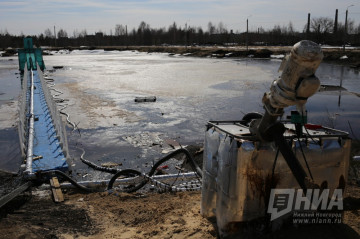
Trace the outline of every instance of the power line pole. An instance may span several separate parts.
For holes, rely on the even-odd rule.
[[[185,48],[187,48],[187,23],[185,23]]]
[[[126,40],[126,47],[128,47],[128,34],[127,25],[125,25],[125,31],[126,37],[125,35],[126,39],[125,42]]]
[[[334,28],[334,32],[333,30],[334,35],[336,35],[338,26],[338,9],[336,9],[335,17]]]
[[[310,28],[310,13],[308,13],[308,17],[307,28],[306,32],[307,38],[309,38]]]
[[[55,24],[54,26],[54,36],[55,46],[56,48],[56,35]]]
[[[248,17],[246,23],[247,23],[247,27],[246,30],[247,28],[246,33],[246,42],[247,52],[248,50]]]
[[[348,25],[347,27],[348,23],[347,25],[348,19],[348,8],[353,6],[355,5],[352,5],[348,6],[346,10],[345,21],[345,26],[344,37],[344,41],[343,50],[345,53],[345,48],[347,37],[347,31]]]
[[[348,13],[348,9],[346,11],[345,20],[345,24],[344,39],[343,46],[343,50],[345,53],[345,48],[347,36],[347,25]]]
[[[347,35],[347,27],[348,23],[347,25],[348,19],[348,9],[346,10],[345,23],[345,35]]]

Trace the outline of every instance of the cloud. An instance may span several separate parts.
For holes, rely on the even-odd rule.
[[[230,29],[244,31],[246,20],[250,14],[249,27],[255,29],[261,26],[267,29],[271,28],[276,24],[287,25],[291,20],[297,30],[301,30],[307,19],[308,11],[312,17],[326,16],[334,18],[335,14],[335,8],[339,8],[339,19],[343,18],[346,7],[352,4],[351,0],[320,0],[316,1],[310,0],[274,0],[270,1],[258,0],[247,1],[243,0],[105,0],[101,1],[89,0],[30,0],[26,1],[0,1],[0,27],[6,27],[11,32],[18,34],[21,30],[39,34],[46,28],[55,25],[65,28],[69,33],[76,29],[111,29],[117,24],[128,25],[129,29],[137,26],[143,20],[153,27],[168,27],[174,20],[180,25],[202,26],[205,30],[209,21],[216,24],[221,21]],[[360,14],[350,14],[358,25],[360,21]],[[350,9],[354,11],[360,12],[360,3]]]

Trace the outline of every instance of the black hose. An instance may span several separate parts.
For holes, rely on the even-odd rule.
[[[190,165],[195,172],[198,176],[200,178],[202,178],[202,171],[199,167],[194,160],[192,156],[187,149],[183,148],[181,148],[164,157],[154,164],[147,176],[149,177],[153,176],[157,168],[163,163],[172,158],[176,155],[182,153],[184,153],[189,161]],[[134,170],[130,169],[126,169],[118,172],[112,177],[108,185],[107,190],[111,190],[116,179],[120,176],[128,176],[129,174],[142,175],[141,172]],[[135,186],[125,190],[124,191],[129,193],[134,192],[140,189],[146,185],[149,180],[148,178],[144,178],[142,182]]]
[[[69,176],[67,175],[63,172],[59,170],[50,170],[52,171],[41,172],[41,174],[50,175],[56,174],[57,175],[65,179],[71,183],[73,185],[79,189],[88,192],[96,192],[97,190],[92,189],[79,184]]]
[[[86,152],[82,149],[83,151],[82,156],[81,154],[80,159],[82,162],[95,170],[96,170],[109,173],[114,174],[118,173],[120,171],[114,168],[110,168],[99,166],[83,158],[83,157],[85,153]]]
[[[124,170],[118,171],[110,180],[107,187],[107,190],[109,190],[113,188],[113,185],[116,179],[121,176],[128,176],[126,177],[133,176],[138,176],[142,175],[142,173],[136,170],[130,169],[126,169]],[[140,183],[140,184],[134,187],[132,187],[128,189],[124,189],[123,191],[128,193],[137,191],[138,190],[144,186],[147,182],[149,180],[145,179]]]
[[[148,175],[148,176],[152,176],[155,172],[156,170],[161,164],[170,159],[176,155],[182,153],[184,153],[189,161],[190,165],[192,168],[201,179],[202,177],[202,171],[199,167],[194,160],[192,156],[188,150],[184,148],[177,149],[179,150],[174,151],[161,159],[156,163],[154,165],[151,169]]]
[[[184,148],[180,148],[161,159],[152,167],[148,175],[151,176],[155,173],[156,169],[163,163],[178,154],[183,153],[184,153],[189,161],[190,165],[200,178],[202,178],[202,171],[196,163],[192,156],[188,150]],[[83,152],[81,156],[80,155],[80,160],[87,165],[95,170],[96,170],[113,174],[115,174],[119,172],[120,171],[116,169],[99,166],[83,158],[85,152],[82,148]]]
[[[183,153],[185,154],[189,163],[192,168],[201,179],[202,175],[202,172],[198,165],[197,165],[189,151],[184,148],[182,148],[173,152],[159,160],[151,169],[147,177],[144,177],[144,180],[136,186],[122,190],[125,192],[134,192],[142,188],[149,181],[148,177],[150,177],[154,174],[156,170],[160,165],[173,157],[178,154]],[[129,177],[140,176],[143,174],[136,170],[131,169],[127,169],[119,171],[115,169],[110,169],[103,167],[97,165],[84,159],[83,158],[84,152],[81,157],[82,161],[86,164],[95,169],[98,170],[104,171],[105,168],[107,172],[115,173],[113,177],[110,180],[108,184],[107,189],[108,190],[112,189],[114,183],[118,177],[123,176]],[[47,175],[51,176],[55,174],[68,181],[77,188],[86,192],[96,192],[97,190],[83,186],[78,183],[73,179],[69,176],[63,172],[58,170],[52,170],[50,171],[41,172],[42,175]]]

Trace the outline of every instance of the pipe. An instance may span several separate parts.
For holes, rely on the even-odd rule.
[[[305,110],[304,106],[306,103],[308,98],[317,92],[320,85],[320,80],[314,75],[323,58],[323,53],[321,47],[315,43],[307,40],[303,40],[295,44],[291,51],[290,55],[287,56],[282,63],[279,70],[283,72],[280,77],[271,84],[270,91],[263,96],[262,102],[265,109],[265,114],[261,119],[253,120],[250,124],[250,132],[262,141],[269,141],[270,139],[266,137],[265,132],[268,128],[276,122],[279,116],[282,116],[284,112],[283,109],[289,106],[296,105],[299,112],[302,115]]]
[[[87,181],[81,181],[77,182],[77,184],[88,188],[97,188],[106,186],[109,183],[110,179],[106,179],[108,180]],[[170,174],[164,175],[156,175],[151,178],[155,180],[174,178],[178,177],[179,178],[188,178],[195,177],[198,175],[194,172],[189,172],[191,173]],[[122,179],[116,179],[114,183],[114,185],[116,185],[122,183],[130,182],[134,180],[133,178],[124,178]],[[61,183],[60,186],[64,189],[72,188],[77,187],[72,183]],[[41,190],[45,190],[50,188],[50,184],[44,184],[38,187]]]
[[[34,82],[33,71],[31,68],[31,74],[30,72],[31,77],[30,94],[30,99],[29,126],[28,139],[28,143],[26,161],[26,167],[25,174],[30,177],[34,176],[33,170],[32,168],[33,156],[33,152],[34,132]]]

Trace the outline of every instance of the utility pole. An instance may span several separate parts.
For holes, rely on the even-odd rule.
[[[248,50],[248,17],[246,23],[247,24],[246,31],[246,42],[247,52]]]
[[[346,10],[345,23],[345,35],[347,35],[347,27],[348,23],[347,25],[348,17],[348,9]]]
[[[348,23],[347,25],[348,17],[348,8],[353,6],[355,5],[351,5],[349,6],[348,6],[346,10],[345,20],[345,24],[344,39],[343,50],[345,53],[345,48],[347,37],[347,31],[348,25],[347,27]]]
[[[187,23],[185,23],[185,48],[187,48]]]
[[[128,47],[128,33],[127,26],[126,24],[125,29],[126,33],[125,31],[126,37],[126,47]]]
[[[307,38],[309,38],[310,28],[310,13],[308,13],[308,17],[307,28],[306,32]]]
[[[334,35],[336,35],[338,26],[338,9],[336,9],[335,18],[334,26],[334,30],[333,31]]]
[[[55,24],[54,26],[54,36],[55,46],[56,48],[56,35]]]

